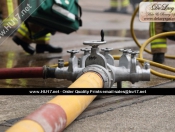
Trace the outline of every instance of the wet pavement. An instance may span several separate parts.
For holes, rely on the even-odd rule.
[[[82,44],[84,40],[100,40],[100,29],[98,30],[87,30],[81,29],[76,33],[74,33],[70,35],[67,35],[59,33],[54,36],[52,36],[52,41],[51,39],[52,44],[56,46],[60,42],[64,50],[63,53],[59,54],[52,53],[38,54],[30,55],[24,52],[21,48],[21,47],[16,45],[10,38],[1,45],[0,54],[1,59],[0,64],[1,68],[7,68],[30,67],[41,67],[45,65],[50,66],[56,64],[57,64],[59,58],[63,58],[67,62],[70,56],[66,51],[72,49],[76,49],[80,50],[82,48],[89,47]],[[68,87],[71,83],[71,81],[69,81],[61,79],[45,79],[45,80],[41,78],[37,79],[33,79],[32,78],[28,79],[10,79],[0,80],[0,87],[17,88],[26,87],[24,88],[41,87]],[[129,30],[127,30],[128,33],[124,35],[126,36],[122,36],[122,30],[115,30],[117,31],[112,30],[106,31],[104,29],[105,35],[105,39],[108,43],[105,45],[100,46],[100,48],[104,48],[109,47],[114,48],[114,50],[110,52],[112,55],[122,55],[119,51],[120,48],[129,48],[133,50],[139,50],[139,49],[133,41],[130,35]],[[151,76],[151,81],[147,82],[140,82],[133,84],[129,82],[123,82],[123,88],[130,88],[128,87],[135,88],[147,88],[159,85],[162,83],[166,83],[172,80],[162,78],[152,75]],[[144,33],[146,37],[146,34],[149,32],[143,31],[137,31],[136,29],[137,36],[140,42],[144,43]],[[166,59],[165,64],[173,67],[175,62],[170,59]],[[152,66],[151,68],[163,73],[174,74],[174,73],[163,70]],[[168,53],[166,54],[173,54],[174,50],[173,52],[174,45],[170,43],[168,49]],[[146,59],[151,60],[152,56],[146,53],[144,53],[145,60]],[[82,55],[82,51],[76,55],[79,57]],[[118,60],[115,60],[115,65],[118,66]],[[35,47],[35,44],[32,44],[33,47]],[[114,87],[116,87],[116,84],[114,84]],[[64,38],[68,37],[68,39]],[[149,45],[147,48],[149,49]]]
[[[45,65],[52,65],[57,64],[59,58],[63,58],[67,62],[70,56],[67,52],[67,50],[84,48],[89,46],[82,45],[84,40],[101,40],[100,33],[101,29],[103,29],[105,33],[105,39],[108,43],[99,47],[100,48],[110,47],[115,49],[110,53],[113,55],[120,55],[119,49],[124,48],[130,48],[134,50],[139,50],[139,49],[133,40],[130,33],[130,21],[131,15],[127,15],[111,13],[104,13],[103,10],[109,7],[109,0],[93,0],[95,1],[79,0],[83,8],[83,26],[76,32],[72,33],[69,35],[58,33],[51,38],[51,45],[63,47],[64,51],[60,54],[50,53],[29,55],[23,51],[21,47],[17,45],[9,38],[0,46],[0,68],[35,67],[41,67]],[[77,131],[75,132],[83,131],[87,132],[91,131],[96,132],[101,131],[106,132],[113,131],[144,132],[148,131],[153,132],[163,131],[161,132],[170,131],[174,132],[173,125],[175,123],[174,112],[175,107],[174,96],[131,96],[102,96],[97,99],[87,108],[85,112],[80,115],[75,122],[70,125],[65,131],[68,132]],[[43,104],[55,97],[56,96],[0,96],[0,131],[4,131],[13,124],[33,111]],[[50,88],[48,87],[61,88],[68,87],[73,82],[61,79],[47,79],[45,80],[41,78],[36,79],[30,78],[25,79],[8,79],[0,80],[0,88]],[[122,88],[174,88],[175,84],[173,80],[162,78],[157,76],[151,75],[151,81],[143,81],[133,84],[129,82],[122,82]],[[148,30],[149,24],[140,22],[137,15],[134,25],[135,32],[139,42],[142,43],[149,37]],[[168,50],[167,54],[173,55],[175,47],[174,42],[168,40]],[[174,73],[151,66],[151,68],[157,71],[171,75],[174,75]],[[166,59],[164,64],[174,67],[174,60]],[[144,58],[151,60],[152,56],[144,51]],[[81,57],[82,53],[81,52],[76,55]],[[115,62],[116,66],[118,65],[117,59]],[[156,119],[154,123],[150,121],[154,119]],[[35,43],[31,45],[35,48]],[[150,50],[150,45],[146,47]],[[113,87],[117,87],[115,82]],[[153,114],[157,112],[157,116]],[[130,12],[131,14],[131,8],[129,8]],[[166,117],[162,116],[166,114]],[[164,126],[160,125],[164,123]]]
[[[132,38],[131,33],[129,29],[125,29],[121,30],[123,29],[115,30],[117,29],[113,30],[112,29],[110,30],[106,30],[108,29],[104,30],[105,37],[106,36],[112,36],[123,37],[127,37],[131,38],[131,36]],[[147,30],[134,30],[135,34],[136,35],[138,39],[145,39],[149,38],[149,31]],[[76,33],[83,35],[99,35],[100,30],[99,32],[99,30],[83,29],[81,30],[80,30]]]

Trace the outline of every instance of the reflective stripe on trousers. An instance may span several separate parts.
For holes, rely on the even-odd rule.
[[[22,23],[18,29],[17,32],[20,33],[20,34],[28,39],[31,39],[29,37],[29,33],[28,29],[24,23]],[[37,39],[35,40],[41,40],[46,41],[50,40],[50,38],[51,34],[49,33],[44,36]],[[32,35],[34,35],[34,32],[32,32]]]
[[[110,6],[115,8],[120,6],[120,3],[119,5],[118,0],[111,0],[110,2]],[[128,6],[130,4],[129,0],[122,0],[121,2],[121,6],[124,7]]]
[[[159,49],[158,50],[158,51],[162,49],[166,49],[167,48],[166,39],[167,38],[156,38],[158,39],[154,39],[151,43],[151,47],[152,51],[155,50]],[[150,22],[150,35],[151,37],[159,33],[160,31],[157,33],[156,32],[156,22]],[[150,2],[154,2],[154,0],[150,0]],[[163,25],[159,28],[162,28],[163,30]],[[157,0],[156,2],[158,2]]]
[[[15,28],[18,24],[18,21],[16,17],[15,19],[14,10],[17,6],[17,0],[1,0],[0,4],[1,8],[3,21],[2,25],[5,26],[10,25],[8,24],[12,25],[9,23],[13,21],[13,23],[15,23],[12,27],[14,26]]]
[[[156,38],[158,39],[154,39],[151,43],[151,47],[152,49],[159,48],[167,48],[166,39],[167,38]],[[155,22],[150,22],[150,33],[151,37],[155,35],[156,35],[156,32],[155,29],[156,31]]]

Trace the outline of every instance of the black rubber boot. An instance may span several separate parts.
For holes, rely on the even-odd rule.
[[[4,34],[1,36],[5,37],[9,37],[13,36],[13,35],[17,29],[14,27],[7,29],[5,29],[1,24],[0,26],[0,30],[2,33],[0,34]],[[0,20],[0,22],[1,22],[1,21]]]
[[[164,53],[154,53],[153,56],[153,61],[159,63],[161,63],[161,65],[164,61]]]
[[[115,13],[117,12],[117,9],[115,8],[111,8],[104,10],[104,12],[108,12]]]
[[[36,53],[44,53],[45,51],[51,53],[61,53],[62,52],[62,48],[60,47],[54,47],[48,44],[36,44]]]
[[[34,54],[35,50],[34,48],[27,43],[23,41],[19,38],[17,36],[13,36],[12,40],[18,45],[22,45],[20,46],[28,53],[32,55]]]
[[[120,11],[119,12],[119,13],[124,14],[128,14],[127,9],[127,7],[122,7]]]

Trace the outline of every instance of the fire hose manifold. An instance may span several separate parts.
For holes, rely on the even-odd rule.
[[[140,81],[150,81],[150,66],[148,62],[145,62],[143,68],[140,67],[138,62],[136,58],[137,52],[130,49],[120,49],[121,52],[123,52],[119,60],[119,67],[114,66],[114,60],[113,56],[108,53],[113,49],[107,48],[101,49],[103,53],[102,55],[99,51],[99,46],[107,43],[102,39],[100,42],[95,40],[91,41],[84,41],[83,45],[87,45],[91,46],[91,49],[86,48],[80,50],[84,51],[84,55],[79,59],[74,55],[79,52],[76,50],[69,50],[70,56],[68,64],[68,67],[64,67],[64,60],[59,58],[58,62],[58,66],[56,68],[44,66],[43,68],[34,68],[40,75],[36,77],[41,77],[41,76],[45,79],[50,78],[65,79],[75,81],[69,88],[74,88],[78,85],[80,88],[83,85],[83,89],[91,84],[85,85],[83,83],[80,87],[81,81],[82,80],[87,81],[89,78],[91,83],[97,83],[92,87],[98,86],[101,88],[111,88],[115,82],[129,81],[133,83]],[[73,95],[71,96],[63,95],[61,96],[57,96],[51,100],[47,103],[43,105],[7,130],[7,132],[12,132],[16,131],[20,132],[27,131],[33,132],[35,131],[39,132],[50,131],[56,131],[60,132],[64,130],[68,125],[76,119],[79,114],[81,114],[84,109],[95,99],[96,95],[89,96],[83,95],[85,96],[77,96]],[[21,77],[25,77],[28,76],[24,73],[31,73],[31,69],[25,70],[23,68],[22,72]],[[103,32],[100,33],[103,39]],[[33,74],[33,71],[30,76],[30,78]],[[95,82],[95,80],[96,79],[99,81]],[[42,71],[44,75],[41,75]],[[10,77],[10,75],[7,76]],[[15,76],[12,77],[15,78]]]
[[[150,79],[150,64],[147,62],[145,62],[143,68],[140,67],[138,62],[135,56],[139,53],[137,51],[133,51],[130,49],[121,49],[119,50],[123,53],[119,60],[119,65],[118,67],[114,66],[114,60],[113,56],[109,53],[112,49],[113,48],[104,48],[100,50],[104,53],[102,55],[99,51],[99,46],[107,43],[104,40],[104,34],[102,29],[101,34],[101,41],[96,40],[88,41],[84,41],[83,44],[91,46],[91,49],[85,48],[80,50],[84,52],[84,53],[82,57],[81,58],[77,58],[75,54],[79,52],[78,50],[69,50],[66,52],[70,53],[69,63],[68,67],[64,67],[64,60],[59,58],[58,63],[58,67],[54,68],[52,67],[48,67],[44,66],[44,79],[49,78],[65,79],[69,80],[74,81],[79,78],[82,74],[86,72],[91,71],[95,72],[102,76],[104,83],[104,88],[110,88],[115,82],[119,83],[123,81],[129,81],[133,83],[140,81],[149,81]]]

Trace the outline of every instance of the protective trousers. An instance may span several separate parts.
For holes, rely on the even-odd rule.
[[[36,24],[30,23],[28,23],[28,25],[30,29],[30,32],[29,30],[25,23],[22,23],[15,34],[15,36],[16,36],[22,40],[23,41],[29,44],[31,43],[44,44],[49,44],[50,42],[51,33],[49,33],[43,36],[36,39],[32,39],[30,38],[30,34],[33,35],[38,32],[43,30],[44,28]]]
[[[166,53],[167,51],[167,46],[166,37],[159,37],[161,38],[154,39],[151,43],[151,50],[153,54],[156,53]],[[158,34],[162,33],[163,31],[164,22],[150,22],[150,28],[149,26],[150,35],[151,37]],[[150,2],[174,2],[175,0],[150,0]]]
[[[13,14],[15,9],[17,8],[17,0],[0,0],[0,10],[2,13],[3,26],[4,26],[8,25],[8,21],[9,23],[13,18],[14,20],[15,14]],[[12,25],[12,27],[16,27],[18,25],[18,21],[15,21],[15,24]]]
[[[120,5],[118,1],[119,0],[111,0],[110,4],[111,8],[118,8]],[[121,7],[126,7],[130,4],[129,0],[121,0]]]

